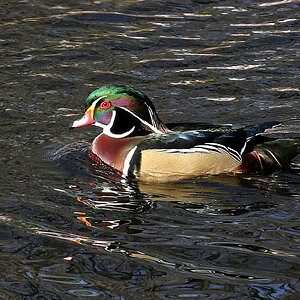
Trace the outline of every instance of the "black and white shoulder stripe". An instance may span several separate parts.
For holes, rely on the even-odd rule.
[[[237,161],[240,162],[242,161],[241,154],[235,150],[229,147],[227,147],[221,144],[215,143],[206,143],[202,145],[197,145],[191,148],[185,149],[187,148],[177,149],[154,149],[157,151],[170,153],[174,153],[174,154],[178,153],[182,154],[187,153],[216,153],[225,154],[230,156]]]

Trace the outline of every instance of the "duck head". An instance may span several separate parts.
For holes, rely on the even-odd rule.
[[[150,99],[143,93],[133,88],[121,86],[104,86],[91,93],[86,100],[86,110],[84,115],[81,119],[74,121],[72,127],[75,128],[90,125],[100,126],[103,130],[103,133],[114,138],[121,138],[133,136],[145,135],[151,133],[165,133],[170,131],[160,120]]]

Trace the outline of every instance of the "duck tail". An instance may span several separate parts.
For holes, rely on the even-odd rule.
[[[253,151],[247,153],[242,156],[242,163],[236,173],[242,173],[265,172],[271,172],[282,169],[289,168],[291,160],[299,154],[300,154],[300,138],[284,138],[279,139],[267,141],[255,146]]]
[[[291,160],[299,154],[300,154],[300,138],[286,138],[284,139],[278,139],[271,141],[266,142],[255,147],[254,151],[256,151],[260,157],[262,161],[263,171],[272,171],[280,169],[289,168]]]

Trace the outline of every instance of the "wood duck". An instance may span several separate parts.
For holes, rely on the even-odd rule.
[[[103,131],[93,142],[89,150],[89,157],[96,162],[103,163],[119,172],[124,176],[132,176],[144,181],[173,181],[196,177],[202,175],[228,173],[252,173],[279,169],[288,166],[291,159],[300,152],[300,139],[272,139],[262,135],[266,130],[279,124],[275,122],[269,122],[249,127],[234,129],[224,126],[213,126],[209,128],[202,125],[200,129],[191,124],[189,130],[182,131],[180,126],[172,125],[167,127],[159,118],[153,104],[145,94],[131,87],[119,86],[104,86],[91,93],[86,100],[86,111],[82,118],[73,122],[72,128],[85,126],[90,124],[101,127]]]

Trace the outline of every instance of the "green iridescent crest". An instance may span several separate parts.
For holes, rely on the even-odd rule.
[[[113,86],[105,86],[94,91],[90,94],[86,100],[86,106],[87,108],[91,106],[94,101],[101,97],[105,97],[105,100],[108,101],[118,98],[131,96],[129,98],[134,99],[140,102],[145,102],[152,107],[153,107],[152,103],[151,102],[147,96],[143,93],[133,88],[122,86],[117,86],[111,85]]]

